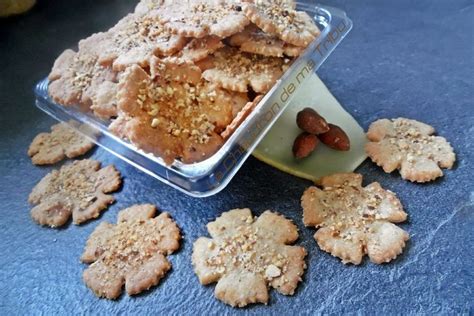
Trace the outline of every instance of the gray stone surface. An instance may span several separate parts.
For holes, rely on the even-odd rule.
[[[34,107],[33,85],[48,73],[54,59],[62,51],[90,33],[106,28],[132,8],[133,1],[54,0],[41,2],[29,15],[0,21],[0,230],[0,314],[68,314],[72,313],[171,314],[238,313],[213,298],[213,286],[201,287],[193,273],[190,258],[192,243],[197,237],[206,234],[205,224],[227,209],[250,206],[257,214],[269,208],[277,210],[295,221],[301,231],[300,243],[309,250],[308,269],[295,297],[286,297],[272,292],[269,306],[255,306],[243,310],[249,314],[312,314],[316,313],[413,314],[472,314],[474,290],[473,250],[474,204],[473,164],[474,104],[473,96],[474,10],[473,0],[325,1],[347,11],[355,25],[354,30],[320,70],[319,74],[336,96],[365,128],[376,118],[403,116],[422,120],[435,126],[453,145],[458,155],[456,167],[440,180],[424,185],[411,184],[401,180],[398,174],[387,175],[367,160],[358,170],[367,182],[378,181],[385,187],[398,193],[409,215],[409,221],[402,225],[412,236],[405,253],[391,264],[378,266],[367,262],[358,267],[343,265],[336,259],[318,249],[312,237],[314,230],[302,227],[299,199],[303,191],[310,183],[287,175],[250,158],[227,188],[215,197],[204,199],[190,198],[136,170],[102,150],[97,150],[91,155],[105,164],[114,163],[124,176],[124,188],[116,195],[117,201],[100,219],[81,226],[70,225],[65,229],[55,230],[39,227],[30,220],[27,197],[33,185],[51,169],[34,167],[25,153],[31,140],[39,132],[48,130],[53,121]],[[115,302],[97,299],[82,283],[81,276],[84,267],[79,260],[86,238],[103,219],[114,223],[118,210],[135,203],[155,203],[162,210],[169,211],[183,230],[184,240],[181,250],[171,257],[173,270],[158,287],[133,299],[125,295]]]

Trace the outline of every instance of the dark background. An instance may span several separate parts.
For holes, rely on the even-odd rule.
[[[48,130],[54,121],[34,107],[33,87],[36,82],[46,76],[57,55],[91,33],[108,28],[135,5],[134,1],[53,0],[40,2],[33,11],[24,16],[0,20],[0,314],[75,313],[166,313],[179,314],[230,313],[239,312],[213,299],[213,286],[201,287],[192,270],[190,259],[193,240],[207,233],[204,225],[224,211],[239,207],[250,207],[257,215],[266,209],[276,210],[295,221],[301,232],[299,243],[309,251],[307,272],[294,297],[285,297],[273,291],[269,306],[258,305],[245,309],[245,313],[291,314],[296,313],[403,313],[444,314],[473,313],[474,279],[473,259],[474,191],[473,178],[474,80],[474,5],[472,0],[325,1],[326,3],[344,9],[353,20],[355,28],[318,72],[337,98],[365,129],[375,119],[402,116],[421,120],[434,125],[439,133],[451,142],[459,157],[454,170],[445,172],[445,177],[432,183],[421,185],[404,182],[397,173],[388,176],[368,160],[357,170],[365,176],[365,182],[378,181],[386,188],[398,193],[410,218],[402,227],[410,232],[411,239],[403,255],[388,265],[375,265],[367,261],[359,267],[345,266],[337,259],[319,250],[312,237],[314,230],[302,227],[299,199],[309,182],[292,177],[250,158],[225,190],[213,198],[201,199],[190,198],[142,173],[100,149],[91,155],[105,164],[114,163],[124,176],[124,187],[116,196],[117,202],[99,219],[78,227],[73,225],[57,230],[39,227],[30,220],[27,197],[31,189],[51,168],[40,168],[32,165],[26,153],[29,143],[37,133]],[[171,256],[173,271],[152,291],[134,298],[124,295],[117,301],[99,300],[82,284],[81,275],[85,266],[78,262],[87,237],[103,219],[115,223],[117,211],[133,203],[155,203],[159,208],[170,212],[182,229],[185,238],[180,251]]]

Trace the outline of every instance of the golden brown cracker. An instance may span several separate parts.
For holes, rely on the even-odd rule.
[[[202,70],[191,61],[176,57],[169,57],[161,59],[153,57],[150,62],[150,67],[151,77],[157,81],[163,82],[163,88],[165,88],[166,83],[172,82],[176,82],[186,84],[191,84],[196,85],[201,82]]]
[[[166,257],[178,249],[181,237],[179,228],[167,213],[162,213],[155,218],[156,209],[154,205],[145,204],[143,205],[135,205],[120,212],[117,224],[102,222],[90,236],[81,259],[84,263],[92,263],[83,273],[83,279],[86,284],[97,296],[115,300],[121,293],[124,285],[128,295],[136,295],[157,285],[171,267]]]
[[[367,133],[367,136],[370,142],[366,144],[366,151],[368,155],[375,163],[383,168],[385,172],[390,173],[399,168],[402,178],[415,182],[426,182],[431,181],[444,175],[441,168],[452,168],[456,158],[452,148],[445,138],[438,136],[433,136],[435,131],[432,126],[413,120],[401,118],[391,120],[383,119],[371,124]]]
[[[63,74],[70,66],[71,60],[75,57],[76,53],[76,52],[71,49],[66,49],[55,61],[53,67],[49,75],[48,76],[49,81],[53,81],[59,79]]]
[[[204,59],[217,50],[225,46],[224,45],[219,37],[215,36],[207,36],[205,37],[191,40],[176,56],[186,61],[197,62]]]
[[[249,97],[248,97],[247,93],[240,93],[234,92],[232,95],[232,115],[234,119],[235,119],[242,109],[246,106],[249,101]]]
[[[218,85],[222,88],[237,92],[247,92],[249,85],[257,93],[267,93],[281,76],[286,69],[287,65],[286,61],[280,58],[268,57],[252,54],[244,53],[234,48],[226,47],[215,52],[212,62],[214,67],[203,71],[203,78]]]
[[[80,224],[86,221],[99,216],[102,210],[106,209],[108,205],[115,201],[114,196],[107,194],[117,190],[120,186],[121,180],[119,172],[111,165],[101,169],[98,161],[86,159],[77,161],[62,167],[58,170],[54,170],[43,178],[33,189],[29,197],[29,203],[35,205],[31,211],[32,218],[39,224],[54,227],[65,225],[72,215],[74,224]]]
[[[229,124],[226,128],[221,134],[222,138],[226,141],[237,129],[246,119],[253,111],[263,97],[264,96],[257,96],[252,102],[248,102],[238,113],[234,118],[234,119],[231,124]]]
[[[59,123],[51,127],[51,133],[41,133],[36,136],[30,145],[28,150],[28,154],[31,158],[34,165],[46,165],[56,163],[66,158],[75,158],[86,153],[95,146],[95,144],[80,134],[65,123]]]
[[[293,295],[306,267],[305,260],[306,252],[304,248],[290,245],[294,243],[298,237],[298,232],[296,227],[293,223],[282,216],[270,211],[265,211],[259,218],[254,218],[249,209],[236,209],[224,213],[213,222],[206,225],[211,238],[201,237],[194,242],[192,258],[194,269],[201,283],[205,285],[216,282],[215,295],[221,301],[232,306],[243,307],[252,303],[268,303],[268,287],[272,287],[284,295]]]
[[[110,45],[104,49],[100,55],[99,62],[103,65],[113,65],[113,69],[117,71],[122,71],[129,66],[135,64],[145,67],[149,66],[149,60],[153,55],[162,56],[169,56],[181,50],[185,45],[187,41],[184,37],[170,33],[158,20],[155,14],[147,14],[143,15],[135,14],[129,14],[113,27],[109,32],[111,35]]]
[[[128,139],[142,150],[152,153],[163,158],[166,163],[172,163],[174,159],[178,158],[187,163],[200,161],[212,155],[222,144],[222,139],[218,134],[232,121],[232,94],[205,82],[194,84],[192,80],[183,83],[175,80],[174,76],[163,75],[166,71],[162,69],[152,71],[154,74],[153,78],[139,67],[131,67],[124,76],[119,88],[119,115],[129,118],[121,121],[127,125],[126,129],[114,126],[119,131],[126,130]],[[188,68],[184,65],[182,71]],[[184,77],[191,79],[190,75]],[[156,64],[161,67],[161,63]]]
[[[285,0],[260,0],[253,3],[247,2],[242,4],[243,11],[249,19],[252,22],[265,32],[276,36],[285,42],[296,46],[305,47],[309,45],[320,33],[319,29],[309,15],[305,12],[295,10],[292,5]]]
[[[70,50],[65,50],[58,58],[49,76],[50,82],[48,91],[53,101],[67,106],[74,105],[80,105],[84,110],[88,110],[92,104],[97,90],[104,82],[115,82],[117,75],[111,68],[99,65],[98,60],[98,56],[86,50],[80,50],[77,53]]]
[[[240,3],[223,0],[192,0],[190,1],[176,1],[169,5],[164,6],[160,11],[159,15],[163,23],[175,33],[186,37],[195,38],[202,38],[211,35],[221,38],[225,38],[243,30],[245,26],[249,24],[249,21],[242,11]]]
[[[362,176],[358,174],[335,174],[321,179],[320,184],[323,188],[311,187],[304,192],[301,201],[303,212],[303,221],[306,226],[314,226],[319,228],[314,236],[320,248],[341,259],[343,263],[361,264],[364,254],[368,255],[372,262],[379,264],[393,260],[402,252],[406,242],[409,238],[409,234],[394,224],[405,221],[407,216],[400,202],[394,193],[384,189],[376,182],[362,188]]]
[[[244,52],[274,57],[282,57],[285,55],[291,57],[297,57],[303,52],[303,48],[286,43],[273,35],[268,34],[264,32],[255,25],[253,24],[248,26],[241,32],[234,35],[229,38],[229,45],[239,47],[240,50]]]
[[[106,81],[99,85],[98,85],[94,95],[93,94],[91,109],[97,117],[105,120],[109,119],[118,115],[117,110],[117,88],[118,84],[110,81]]]

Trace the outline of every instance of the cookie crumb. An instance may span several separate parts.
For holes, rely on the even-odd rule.
[[[265,273],[266,278],[271,280],[272,279],[280,276],[281,274],[281,270],[276,266],[272,264],[266,268]]]

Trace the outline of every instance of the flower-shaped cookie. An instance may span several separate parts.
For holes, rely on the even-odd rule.
[[[115,300],[121,293],[123,285],[129,295],[138,294],[159,283],[171,266],[166,256],[179,249],[179,242],[181,238],[179,228],[166,212],[155,217],[156,207],[145,203],[144,205],[136,205],[121,211],[118,216],[118,221],[116,225],[105,222],[101,223],[90,236],[81,259],[84,263],[93,263],[83,272],[83,279],[87,286],[92,289],[97,296]]]
[[[205,285],[216,282],[215,295],[218,299],[232,306],[242,307],[252,303],[268,303],[268,287],[271,286],[284,295],[293,295],[306,267],[304,259],[306,255],[305,248],[289,245],[298,239],[297,228],[292,222],[273,212],[267,211],[257,218],[253,218],[250,209],[236,209],[222,214],[219,218],[207,225],[208,230],[212,238],[200,237],[194,244],[192,259],[195,271],[201,283]]]
[[[176,56],[185,61],[197,62],[204,59],[217,50],[225,46],[224,45],[219,37],[213,36],[207,36],[207,37],[196,39],[191,40]]]
[[[36,136],[32,142],[28,150],[28,154],[31,158],[34,165],[42,165],[53,164],[62,160],[65,158],[74,158],[86,154],[95,144],[84,137],[70,127],[65,123],[59,123],[51,127],[51,133],[41,133]]]
[[[362,176],[358,174],[335,174],[321,179],[322,189],[311,187],[304,192],[301,203],[303,208],[303,221],[306,226],[314,226],[319,228],[314,237],[322,250],[342,259],[343,263],[360,264],[364,255],[368,255],[372,262],[379,264],[390,261],[398,256],[402,251],[409,237],[408,233],[394,224],[405,221],[407,216],[395,194],[383,188],[376,182],[362,188]]]
[[[383,168],[385,172],[390,173],[399,168],[402,178],[415,182],[426,182],[431,181],[443,175],[441,168],[452,168],[456,158],[452,148],[445,138],[437,136],[432,136],[435,131],[432,126],[413,120],[402,118],[398,118],[393,120],[383,119],[377,121],[371,124],[367,133],[367,136],[370,142],[366,144],[366,151],[368,155],[375,163]]]
[[[256,93],[267,93],[287,68],[289,64],[285,59],[273,57],[268,57],[260,55],[244,53],[235,48],[225,47],[213,53],[215,54],[211,59],[214,66],[206,70],[202,74],[203,78],[225,89],[238,92],[248,92],[249,85]]]
[[[276,36],[285,42],[296,46],[305,47],[315,39],[321,33],[309,15],[306,12],[294,10],[294,5],[291,1],[283,0],[260,0],[258,1],[250,1],[242,3],[242,9],[248,19],[265,32]]]
[[[223,142],[223,138],[219,135],[233,120],[232,106],[233,102],[233,94],[205,81],[201,81],[201,72],[199,68],[190,62],[175,63],[178,58],[163,60],[151,59],[151,75],[138,66],[132,66],[125,73],[122,78],[119,89],[119,119],[109,126],[110,130],[117,135],[128,138],[134,145],[147,152],[152,153],[163,158],[166,163],[171,164],[176,159],[181,159],[185,164],[204,160],[216,152]]]
[[[270,34],[264,32],[255,25],[250,23],[242,32],[235,34],[229,38],[229,44],[232,46],[239,47],[241,51],[249,53],[258,54],[266,56],[281,57],[285,55],[290,57],[299,56],[305,48],[292,45],[284,42],[278,38]]]
[[[80,105],[84,110],[88,110],[93,103],[98,89],[105,83],[110,82],[116,82],[117,78],[117,74],[109,67],[103,67],[98,62],[97,48],[100,43],[107,43],[108,40],[107,33],[98,33],[79,43],[79,47],[83,47],[77,53],[69,49],[65,51],[58,57],[48,78],[50,82],[48,91],[52,99],[56,102],[66,106],[75,105]]]
[[[153,55],[165,56],[169,56],[179,51],[185,46],[187,42],[186,38],[179,35],[173,34],[162,25],[154,14],[148,13],[143,15],[135,13],[128,15],[121,20],[112,28],[108,32],[111,38],[108,44],[99,55],[99,64],[106,66],[112,66],[115,71],[123,71],[128,67],[135,64],[145,68],[149,66],[149,60]]]
[[[195,0],[191,1],[174,1],[161,7],[158,13],[162,23],[173,32],[185,37],[198,38],[202,38],[209,35],[213,35],[221,38],[225,38],[241,31],[249,24],[249,20],[245,16],[239,3],[233,1],[219,0]]]
[[[101,169],[98,161],[86,159],[74,162],[64,166],[59,170],[54,170],[43,178],[33,189],[29,197],[29,203],[36,205],[31,211],[32,218],[41,225],[47,225],[52,227],[56,227],[64,225],[72,215],[74,224],[80,224],[92,218],[97,218],[102,210],[115,201],[114,196],[106,194],[115,191],[120,187],[121,181],[119,172],[111,165]]]

